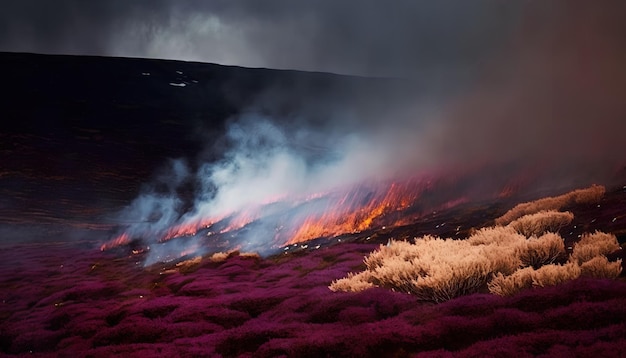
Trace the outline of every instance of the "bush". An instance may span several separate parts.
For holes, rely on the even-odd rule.
[[[209,257],[209,261],[216,263],[220,263],[225,261],[230,258],[238,256],[245,259],[260,259],[260,255],[255,252],[241,252],[238,250],[235,249],[224,252],[218,252],[214,253]]]
[[[588,188],[575,190],[559,196],[553,197],[549,197],[529,202],[523,203],[517,205],[495,220],[496,225],[506,225],[523,216],[536,213],[543,211],[559,210],[565,206],[572,203],[585,204],[591,204],[599,202],[605,193],[605,187],[600,185],[593,185]]]
[[[411,244],[405,241],[392,241],[386,246],[381,245],[379,250],[372,253],[364,259],[367,269],[366,273],[350,274],[346,278],[333,281],[329,288],[334,291],[357,291],[375,286],[379,286],[414,295],[420,299],[441,302],[466,294],[477,292],[484,286],[493,274],[501,270],[512,271],[518,267],[519,262],[513,254],[515,251],[506,246],[490,245],[473,245],[468,241],[435,238],[430,236],[425,236]],[[491,260],[497,257],[501,260]]]
[[[520,252],[520,259],[523,266],[530,266],[536,269],[544,265],[553,263],[560,257],[565,254],[565,249],[564,242],[560,235],[553,233],[547,233],[538,238],[532,237],[525,241]]]
[[[524,289],[531,288],[533,281],[533,274],[535,270],[531,267],[527,267],[518,270],[509,276],[506,276],[501,273],[495,274],[492,280],[488,284],[488,288],[491,293],[503,296],[510,296]]]
[[[620,274],[622,270],[622,260],[618,260],[615,262],[609,262],[607,258],[603,256],[597,256],[587,261],[580,265],[581,271],[581,276],[585,277],[600,278],[608,278],[612,279],[617,278]]]
[[[415,239],[414,243],[391,240],[363,259],[367,270],[360,273],[350,273],[347,277],[333,281],[329,287],[332,291],[358,292],[374,287],[381,287],[414,295],[421,300],[443,302],[459,296],[479,292],[485,285],[491,293],[506,296],[526,288],[552,286],[582,276],[615,278],[621,273],[621,261],[611,263],[603,256],[620,248],[615,236],[597,231],[592,234],[585,234],[576,246],[566,264],[560,265],[554,264],[566,255],[563,238],[556,233],[546,231],[556,231],[573,220],[572,212],[541,211],[515,219],[507,227],[499,226],[480,229],[465,240],[443,239],[429,235]],[[594,200],[599,197],[597,188],[593,187],[584,191],[577,191],[570,193],[567,200]]]
[[[529,237],[543,234],[547,232],[558,232],[560,228],[571,223],[574,217],[574,215],[570,212],[546,211],[541,211],[537,213],[526,215],[513,221],[508,225],[524,236]]]
[[[468,238],[467,241],[470,245],[488,245],[507,246],[524,241],[525,237],[519,234],[514,228],[507,226],[496,226],[494,227],[483,228],[477,231]]]
[[[615,251],[621,249],[615,235],[605,233],[603,232],[597,231],[591,234],[587,233],[582,235],[581,239],[574,245],[573,250],[570,257],[570,261],[578,263],[579,265],[601,255],[607,255]]]
[[[507,276],[500,274],[496,274],[488,284],[488,288],[491,293],[503,296],[510,296],[515,294],[522,290],[534,287],[541,287],[557,285],[563,282],[575,279],[579,277],[581,273],[581,268],[577,265],[572,263],[568,263],[564,265],[557,265],[553,264],[545,265],[536,270],[532,267],[528,267],[520,269],[511,275]]]
[[[535,287],[553,286],[579,277],[581,273],[580,267],[574,263],[567,263],[563,265],[558,265],[552,264],[543,266],[532,273],[532,285]]]
[[[375,285],[369,282],[370,278],[369,271],[364,271],[357,274],[352,273],[348,273],[347,277],[343,278],[333,281],[329,287],[331,291],[359,292],[369,288],[375,287]]]

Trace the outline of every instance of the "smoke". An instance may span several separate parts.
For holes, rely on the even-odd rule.
[[[623,69],[626,53],[622,38],[625,29],[620,16],[624,7],[605,8],[573,2],[571,6],[537,4],[525,6],[512,29],[506,28],[506,43],[487,41],[485,37],[467,44],[489,43],[498,45],[481,52],[480,57],[462,56],[459,64],[437,51],[428,59],[418,44],[419,60],[411,50],[405,61],[415,61],[416,68],[444,70],[450,77],[421,77],[413,83],[421,95],[407,98],[406,93],[370,93],[354,103],[360,110],[330,106],[323,109],[301,106],[298,118],[269,117],[252,108],[230,122],[227,127],[221,156],[216,160],[188,164],[184,161],[172,161],[155,186],[146,190],[121,216],[133,220],[128,231],[156,242],[171,226],[208,217],[220,218],[236,212],[249,210],[285,198],[300,198],[365,182],[428,173],[457,172],[470,168],[483,168],[486,176],[495,172],[504,177],[530,172],[536,185],[557,189],[592,183],[610,183],[616,171],[626,165],[626,142],[621,137],[626,131],[626,73]],[[326,62],[313,55],[324,50],[307,39],[289,57],[304,68],[334,70],[344,65],[359,73],[376,74],[385,73],[394,60],[404,54],[381,50],[375,36],[371,47],[347,47],[367,59],[372,52],[381,51],[381,57],[373,56],[376,67],[364,60],[339,56]],[[270,243],[276,230],[283,222],[262,221],[246,240]],[[259,24],[275,16],[284,21],[294,10],[288,6],[276,15],[260,12],[252,24],[241,32],[262,27],[261,38],[276,29]],[[291,67],[274,61],[277,56],[267,54],[283,47],[252,48],[251,58],[276,67]],[[217,26],[253,13],[225,6]],[[354,14],[356,18],[347,20],[346,31],[353,31],[374,18],[373,12],[364,11],[367,15]],[[333,24],[337,40],[322,36],[331,50],[345,42],[347,37]],[[463,24],[444,28],[461,36],[449,41],[455,49],[467,38],[457,34],[463,29]],[[172,240],[168,247],[183,252],[198,242]],[[276,100],[274,92],[259,93],[259,107]],[[458,75],[468,68],[473,68],[473,81]],[[180,194],[192,182],[193,195],[185,198]],[[321,114],[328,116],[320,124],[308,120]],[[413,73],[410,66],[396,66],[405,73]],[[324,205],[310,206],[310,210],[324,210]],[[402,38],[391,38],[395,44],[403,44]],[[379,98],[402,98],[391,102]],[[439,88],[455,88],[440,93]],[[321,31],[314,20],[317,35]],[[280,56],[290,51],[276,51]]]
[[[452,163],[475,161],[495,162],[516,161],[527,165],[534,163],[553,170],[556,181],[569,179],[573,184],[577,178],[602,181],[625,164],[626,145],[621,137],[626,129],[626,106],[623,99],[626,94],[626,72],[622,69],[626,56],[626,48],[620,34],[626,29],[617,19],[626,13],[624,6],[611,7],[587,6],[574,2],[571,7],[563,8],[556,5],[541,13],[545,18],[538,18],[536,9],[528,9],[529,15],[523,18],[518,34],[512,38],[509,51],[502,54],[493,68],[484,74],[483,79],[452,103],[444,115],[446,119],[432,129],[431,141],[438,159]]]
[[[350,188],[365,181],[380,181],[392,178],[404,171],[402,159],[397,150],[391,150],[387,135],[362,132],[348,132],[327,133],[327,126],[289,126],[279,119],[266,117],[257,113],[247,113],[230,121],[226,129],[225,137],[221,142],[224,147],[221,157],[215,161],[197,163],[191,167],[185,159],[170,160],[168,164],[131,204],[119,213],[119,221],[125,224],[124,231],[132,237],[142,237],[152,249],[145,264],[166,260],[170,254],[191,251],[198,252],[198,239],[177,240],[156,245],[173,227],[187,223],[196,224],[206,219],[217,221],[242,213],[252,215],[248,220],[256,220],[255,231],[247,234],[243,241],[252,247],[272,244],[276,228],[287,226],[291,230],[301,220],[312,214],[321,214],[327,207],[322,204],[308,204],[304,211],[301,207],[294,222],[284,222],[285,218],[271,215],[291,209],[312,196]],[[186,199],[183,193],[193,189],[193,194]],[[266,204],[278,203],[273,210]]]

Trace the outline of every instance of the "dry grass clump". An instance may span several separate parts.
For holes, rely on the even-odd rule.
[[[559,234],[552,233],[548,233],[538,237],[532,237],[527,240],[525,240],[520,251],[519,257],[523,266],[529,266],[536,269],[544,265],[550,264],[554,263],[557,259],[566,254],[565,250],[564,241]]]
[[[622,270],[621,259],[614,262],[609,262],[605,256],[596,256],[580,265],[581,271],[581,276],[585,277],[600,278],[608,278],[615,279],[621,274]]]
[[[592,234],[585,234],[575,246],[571,255],[567,260],[563,238],[555,231],[574,220],[571,212],[542,211],[515,219],[508,226],[497,226],[480,229],[465,240],[444,239],[427,235],[421,238],[416,238],[413,243],[391,240],[387,245],[383,245],[364,259],[366,270],[332,282],[329,288],[333,291],[348,291],[355,292],[374,287],[382,287],[415,295],[418,299],[439,302],[487,289],[494,294],[506,296],[527,288],[551,286],[583,276],[602,278],[616,278],[621,272],[621,261],[609,262],[604,256],[620,248],[615,236],[597,231]],[[593,187],[586,191],[572,194],[572,200],[591,200],[598,197],[599,190]]]
[[[522,290],[534,287],[543,287],[557,285],[567,281],[575,279],[581,276],[582,272],[582,268],[574,263],[569,262],[563,265],[555,264],[551,264],[545,265],[537,269],[530,267],[521,268],[511,275],[496,274],[488,284],[488,288],[491,293],[503,296],[510,296],[515,294]]]
[[[526,267],[520,269],[508,276],[501,273],[497,273],[488,284],[488,288],[491,293],[503,296],[510,296],[524,289],[531,288],[533,281],[533,273],[536,271],[531,267]]]
[[[495,220],[495,225],[506,225],[519,218],[525,215],[533,214],[542,211],[559,210],[565,206],[572,203],[585,204],[591,204],[599,202],[605,193],[605,187],[600,185],[592,185],[591,187],[583,189],[578,189],[556,197],[549,197],[529,202],[518,204],[503,215]]]
[[[508,225],[524,236],[529,237],[543,234],[547,232],[558,232],[563,227],[571,223],[574,217],[574,215],[570,212],[562,212],[551,210],[549,211],[541,211],[536,213],[523,216],[509,223]]]
[[[369,281],[370,271],[364,271],[359,273],[348,273],[347,277],[336,280],[331,284],[329,288],[333,291],[355,292],[359,292],[369,288],[375,287],[376,286]]]
[[[490,227],[479,229],[467,239],[467,242],[472,245],[487,245],[506,246],[523,241],[525,237],[517,232],[513,227],[507,226],[496,226],[494,227]]]
[[[581,267],[574,263],[568,262],[568,263],[561,265],[552,264],[543,266],[533,272],[532,276],[533,280],[532,285],[535,287],[553,286],[580,277],[581,273]]]
[[[581,239],[574,246],[570,256],[570,260],[580,265],[596,257],[610,254],[620,249],[619,243],[615,235],[605,233],[603,232],[597,231],[591,234],[587,233],[582,235]]]
[[[251,259],[259,259],[261,258],[259,254],[255,252],[243,252],[238,255],[242,258]]]
[[[235,249],[224,252],[217,252],[213,254],[208,258],[211,262],[218,263],[223,262],[232,257],[238,256],[242,258],[255,259],[259,259],[260,255],[255,252],[243,252],[243,253],[236,249]]]
[[[202,257],[200,256],[196,256],[196,257],[176,263],[175,267],[179,272],[184,273],[192,272],[195,269],[200,265],[202,261]]]
[[[404,241],[392,241],[386,246],[381,245],[379,250],[371,253],[364,261],[367,268],[366,273],[350,274],[346,278],[334,281],[329,285],[332,291],[358,291],[375,286],[382,287],[414,295],[422,300],[441,302],[463,295],[477,292],[484,287],[495,273],[503,272],[510,274],[519,267],[520,261],[517,255],[518,247],[525,238],[509,229],[496,228],[492,234],[487,230],[480,230],[474,240],[462,240],[444,239],[428,236],[415,240],[414,244]],[[504,233],[508,233],[511,237],[507,239],[503,238]],[[502,242],[509,242],[505,246]]]

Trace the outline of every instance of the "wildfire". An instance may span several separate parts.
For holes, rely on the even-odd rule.
[[[234,213],[228,213],[212,217],[195,217],[179,222],[160,234],[156,234],[158,244],[177,238],[196,236],[205,229],[207,234],[199,238],[217,235],[215,240],[225,242],[221,235],[232,233],[236,243],[239,232],[248,226],[259,223],[260,226],[250,226],[249,234],[256,235],[271,235],[263,242],[278,247],[299,243],[322,237],[331,237],[349,233],[357,233],[365,230],[410,223],[420,216],[420,211],[415,209],[425,191],[431,189],[433,184],[428,178],[421,177],[398,181],[362,183],[347,189],[321,193],[314,193],[299,197],[288,197],[283,195]],[[100,247],[104,250],[129,243],[131,238],[127,232]],[[265,231],[259,232],[258,227],[262,227]],[[155,233],[144,233],[149,236]]]
[[[164,242],[177,237],[188,236],[192,236],[196,234],[200,229],[205,228],[211,227],[215,222],[220,221],[219,219],[203,218],[204,219],[190,220],[190,221],[181,223],[170,228],[163,236],[158,242]]]
[[[101,244],[100,250],[103,251],[117,247],[131,243],[130,242],[130,236],[129,234],[125,232],[117,237],[102,245]]]
[[[300,226],[296,228],[286,243],[286,245],[308,241],[320,237],[341,235],[339,234],[360,232],[371,228],[386,215],[402,211],[408,208],[418,200],[420,194],[428,183],[420,180],[413,179],[405,182],[393,182],[385,186],[372,186],[365,185],[357,187],[343,195],[333,202],[320,214],[307,217]],[[391,218],[391,225],[399,224],[399,219]]]

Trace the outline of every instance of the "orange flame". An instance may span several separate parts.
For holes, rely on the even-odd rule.
[[[188,222],[184,222],[171,227],[159,241],[160,242],[164,242],[177,237],[188,236],[192,236],[196,234],[199,229],[211,227],[214,223],[220,221],[218,220],[210,218],[202,218],[204,219],[192,220]]]
[[[213,217],[196,217],[183,221],[168,229],[160,238],[161,243],[175,238],[196,235],[200,230],[212,228],[209,234],[223,234],[236,231],[251,223],[272,216],[271,223],[276,225],[273,245],[282,246],[303,242],[317,238],[336,236],[349,233],[355,233],[384,226],[392,226],[408,224],[416,219],[419,213],[407,209],[413,208],[424,192],[434,185],[428,178],[416,177],[410,179],[392,182],[363,183],[346,190],[310,194],[306,196],[289,198],[283,195],[234,213],[227,213]],[[102,250],[128,243],[130,236],[126,233],[102,246]],[[452,201],[444,205],[456,205],[464,200]],[[276,202],[278,207],[271,207]]]
[[[103,251],[107,250],[124,245],[129,244],[130,242],[130,236],[129,234],[125,232],[113,239],[108,242],[101,245],[100,250]]]
[[[371,192],[362,187],[357,187],[339,198],[335,203],[330,205],[322,214],[308,216],[301,225],[294,232],[286,243],[286,245],[308,241],[315,238],[327,236],[334,236],[346,233],[360,232],[374,227],[378,221],[387,214],[404,210],[417,201],[420,194],[429,183],[418,180],[411,180],[403,182],[394,182],[387,186],[378,187]],[[398,219],[394,219],[389,225],[395,225],[399,223]],[[363,197],[370,198],[364,201]]]

